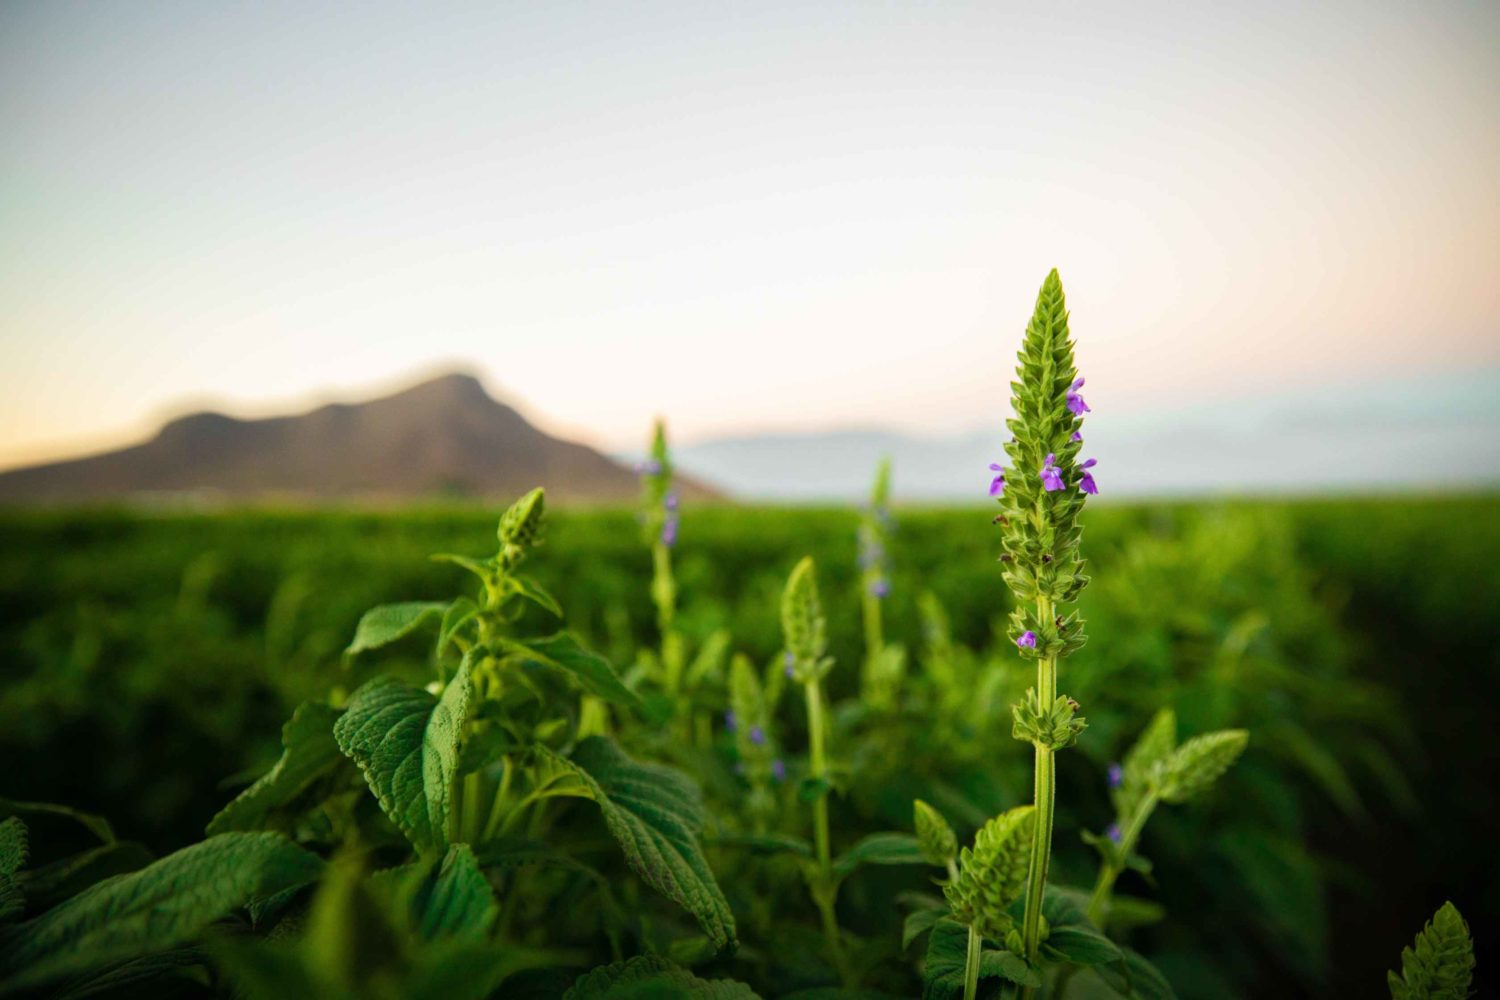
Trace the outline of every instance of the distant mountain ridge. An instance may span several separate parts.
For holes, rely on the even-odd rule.
[[[547,487],[550,498],[565,502],[623,502],[639,495],[638,478],[628,467],[585,445],[556,438],[539,430],[512,408],[492,398],[478,379],[466,374],[448,374],[367,402],[328,404],[298,415],[246,420],[215,412],[199,412],[169,422],[149,441],[113,452],[0,473],[0,501],[68,503],[167,494],[193,494],[235,499],[408,499],[448,495],[506,499],[538,485]],[[684,491],[701,498],[717,494],[697,482],[685,481]]]

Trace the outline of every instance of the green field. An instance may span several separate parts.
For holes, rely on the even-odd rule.
[[[1155,867],[1120,881],[1139,925],[1122,932],[1185,996],[1378,996],[1400,950],[1444,899],[1452,898],[1475,926],[1481,980],[1500,934],[1500,877],[1493,862],[1491,808],[1500,757],[1485,728],[1500,688],[1500,499],[1100,504],[1086,511],[1083,547],[1093,581],[1080,598],[1089,644],[1064,662],[1063,689],[1081,703],[1090,728],[1060,763],[1054,882],[1088,887],[1098,859],[1079,834],[1103,829],[1111,817],[1105,774],[1161,704],[1175,707],[1183,735],[1234,726],[1251,731],[1250,749],[1208,798],[1157,813],[1141,845]],[[198,840],[215,813],[278,758],[280,726],[302,700],[341,700],[375,673],[429,679],[431,634],[344,662],[342,654],[363,611],[382,602],[445,600],[471,589],[465,571],[428,555],[493,551],[496,509],[438,508],[395,512],[318,511],[10,513],[0,516],[0,795],[66,804],[108,817],[119,835],[160,856]],[[989,816],[1030,799],[1031,750],[1011,737],[1010,706],[1032,681],[1004,630],[1009,604],[988,509],[897,509],[884,633],[907,650],[905,673],[883,699],[861,690],[862,639],[855,510],[723,507],[686,511],[675,555],[679,628],[691,651],[726,629],[731,650],[773,667],[783,645],[777,609],[788,572],[802,555],[815,556],[829,622],[831,751],[839,777],[830,803],[835,853],[871,831],[910,831],[915,797],[939,807],[965,842]],[[671,719],[612,710],[604,723],[628,751],[677,765],[705,789],[708,859],[734,908],[742,946],[733,959],[704,953],[691,920],[635,882],[582,810],[559,819],[633,919],[609,928],[557,913],[558,899],[593,908],[588,886],[527,885],[554,908],[519,911],[505,929],[517,943],[567,944],[576,966],[608,961],[619,934],[714,975],[734,975],[773,997],[816,982],[801,957],[817,943],[818,917],[780,861],[717,842],[743,829],[746,788],[734,770],[737,745],[720,720],[729,700],[724,664],[707,664],[691,690],[691,714]],[[649,590],[652,565],[632,511],[556,511],[530,569],[567,611],[568,626],[638,686],[659,640]],[[839,918],[858,944],[868,986],[913,996],[922,947],[901,948],[902,893],[933,893],[931,868],[878,865],[849,877],[839,898]],[[774,787],[773,832],[809,836],[794,786],[806,763],[801,706],[785,697],[774,721],[790,778]],[[43,861],[80,845],[68,827],[31,846]],[[517,630],[548,631],[547,613],[532,608]]]

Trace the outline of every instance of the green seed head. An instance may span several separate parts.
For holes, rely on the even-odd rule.
[[[799,679],[808,680],[821,675],[827,645],[826,624],[818,595],[814,563],[811,557],[804,557],[793,570],[784,592],[781,607],[781,616],[786,647],[793,659],[789,664]]]
[[[934,866],[943,867],[956,858],[958,849],[955,833],[942,815],[925,801],[918,799],[914,801],[914,827],[924,859]]]
[[[502,516],[497,533],[501,548],[500,559],[507,568],[521,562],[530,549],[539,543],[545,512],[544,489],[536,488],[517,500]]]
[[[977,834],[972,848],[964,848],[960,855],[959,878],[944,886],[944,893],[956,918],[976,927],[984,937],[1003,942],[1012,922],[1007,909],[1023,893],[1030,857],[1032,832],[1035,818],[1033,805],[1024,805],[1007,811],[989,821]]]

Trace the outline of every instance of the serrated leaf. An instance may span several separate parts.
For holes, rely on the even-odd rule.
[[[303,702],[282,729],[282,755],[269,771],[222,809],[208,824],[206,831],[209,836],[230,831],[259,829],[272,811],[291,802],[315,781],[341,764],[344,759],[333,733],[333,726],[343,711],[322,703]]]
[[[518,595],[536,604],[549,612],[556,617],[563,618],[563,613],[561,606],[551,594],[535,580],[527,576],[519,575],[513,575],[508,578]]]
[[[1159,793],[1162,800],[1171,803],[1181,803],[1207,790],[1237,760],[1248,742],[1248,732],[1244,730],[1225,730],[1201,735],[1185,741],[1165,762],[1159,785]]]
[[[1464,1000],[1468,995],[1475,962],[1469,928],[1452,902],[1445,902],[1415,939],[1414,946],[1403,949],[1401,957],[1401,974],[1389,972],[1388,983],[1393,1000]]]
[[[563,1000],[759,1000],[758,996],[745,984],[730,980],[705,980],[657,955],[644,955],[623,962],[597,968],[579,978],[564,996]]]
[[[164,951],[194,936],[207,925],[251,901],[315,880],[323,867],[322,860],[274,833],[228,833],[209,839],[163,858],[141,871],[103,881],[40,916],[17,926],[0,950],[0,966],[14,971],[0,985],[0,992],[36,987],[65,978],[81,977],[142,956]]]
[[[734,916],[698,844],[704,821],[700,790],[685,776],[672,768],[633,761],[608,738],[596,736],[582,740],[569,760],[541,747],[539,754],[574,771],[582,780],[588,796],[598,803],[610,831],[623,850],[628,864],[651,886],[690,911],[719,950],[736,945]]]
[[[923,1000],[945,1000],[962,995],[968,944],[968,926],[956,920],[940,919],[932,928],[922,970],[923,984]],[[1025,985],[1040,985],[1040,977],[1018,956],[992,948],[983,948],[980,957],[980,978],[1002,978]],[[1008,954],[1013,961],[1001,958]]]
[[[145,847],[135,842],[116,841],[95,847],[38,867],[34,867],[19,874],[18,881],[30,905],[40,911],[73,896],[105,878],[138,870],[150,864],[155,858]]]
[[[523,640],[505,639],[496,640],[496,644],[501,650],[571,673],[588,692],[614,704],[637,708],[642,706],[636,694],[624,685],[611,663],[603,657],[584,649],[570,633],[561,632],[549,637]]]
[[[469,657],[438,699],[426,691],[385,678],[375,679],[357,690],[334,727],[335,738],[343,752],[359,765],[383,809],[421,853],[434,853],[447,845],[453,786],[469,704]]]
[[[498,913],[498,907],[493,890],[482,873],[471,849],[467,844],[454,844],[439,863],[422,863],[376,873],[369,879],[372,889],[385,893],[408,912],[414,928],[423,939],[429,941],[441,938],[483,939]]]
[[[883,832],[869,835],[863,838],[835,860],[832,865],[835,876],[845,877],[862,864],[887,865],[926,864],[922,849],[915,835],[898,832]]]
[[[354,637],[344,652],[345,658],[352,658],[360,653],[387,645],[408,635],[429,622],[441,620],[449,606],[447,602],[405,602],[377,606],[364,613],[357,625]]]
[[[25,865],[29,856],[29,844],[25,824],[17,817],[11,817],[0,823],[0,921],[7,921],[20,915],[25,907],[25,898],[16,876]]]

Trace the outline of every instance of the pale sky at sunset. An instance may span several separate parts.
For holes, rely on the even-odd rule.
[[[1325,386],[1343,390],[1419,376],[1433,384],[1500,364],[1500,3],[1033,4],[429,4],[7,3],[0,6],[0,467],[125,443],[149,433],[162,417],[202,404],[252,416],[393,387],[453,366],[474,371],[545,427],[616,449],[641,441],[654,413],[667,415],[680,441],[753,431],[877,426],[919,433],[963,432],[1002,416],[1013,353],[1042,277],[1060,268],[1095,414],[1139,415]]]

